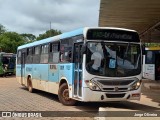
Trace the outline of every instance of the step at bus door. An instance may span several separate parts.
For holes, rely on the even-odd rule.
[[[21,84],[25,84],[25,53],[22,53],[21,60]]]
[[[75,44],[74,45],[74,51],[73,55],[74,67],[74,97],[81,97],[82,95],[82,52],[81,54],[82,43],[77,43]]]

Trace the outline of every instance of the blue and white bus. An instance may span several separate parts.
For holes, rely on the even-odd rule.
[[[31,43],[23,45],[18,47],[17,51],[17,55],[16,76],[19,83],[27,87],[31,93],[34,89],[37,89],[58,95],[60,102],[65,105],[74,105],[76,101],[93,102],[119,101],[132,100],[140,100],[141,94],[142,65],[142,53],[141,44],[138,33],[133,30],[119,28],[109,27],[87,27],[65,33],[52,37]]]

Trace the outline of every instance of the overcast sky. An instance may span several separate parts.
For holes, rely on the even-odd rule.
[[[51,28],[54,29],[60,30],[64,32],[68,31],[87,26],[98,26],[99,13],[100,5],[100,0],[0,0],[0,24],[2,24],[9,31],[14,31],[20,33],[31,33],[35,35],[39,35],[39,34],[43,33],[50,28],[50,21],[51,23]]]

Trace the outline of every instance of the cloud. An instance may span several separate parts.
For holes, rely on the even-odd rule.
[[[44,32],[50,28],[50,21],[51,23],[51,27],[54,29],[60,30],[64,32],[87,26],[98,26],[99,8],[100,0],[4,0],[0,0],[0,9],[1,7],[0,14],[0,24],[4,25],[8,30],[13,31],[20,33],[30,33],[38,35],[39,34]]]

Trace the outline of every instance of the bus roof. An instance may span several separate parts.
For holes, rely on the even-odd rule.
[[[68,32],[63,33],[59,35],[51,37],[37,41],[33,42],[34,43],[29,43],[18,47],[18,49],[29,48],[27,47],[37,46],[38,45],[47,43],[60,40],[60,39],[64,39],[70,37],[80,35],[87,31],[89,29],[111,29],[122,30],[127,31],[136,32],[136,31],[129,29],[122,28],[110,27],[86,27],[82,28]]]
[[[66,32],[56,36],[51,37],[37,41],[36,41],[32,43],[26,44],[18,47],[18,49],[21,49],[34,46],[47,43],[60,40],[60,39],[64,39],[70,37],[78,35],[83,34],[83,29],[85,28],[81,28],[70,32]]]
[[[59,35],[57,36],[51,37],[37,41],[23,45],[18,47],[18,49],[28,48],[29,47],[36,46],[42,44],[43,44],[54,41],[58,41],[60,37]]]
[[[70,37],[78,35],[83,34],[83,32],[84,28],[81,28],[70,32],[66,32],[60,35],[60,39],[64,39]]]

